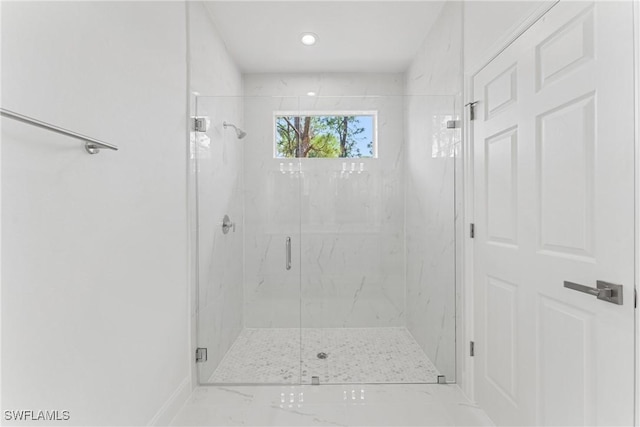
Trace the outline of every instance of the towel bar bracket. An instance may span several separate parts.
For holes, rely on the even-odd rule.
[[[88,153],[92,155],[97,154],[100,152],[100,147],[96,145],[89,142],[85,142],[85,146],[84,144],[85,149]]]

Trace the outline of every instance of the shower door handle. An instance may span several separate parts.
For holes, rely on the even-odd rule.
[[[286,270],[290,270],[291,268],[291,238],[287,237],[285,241],[285,266]]]

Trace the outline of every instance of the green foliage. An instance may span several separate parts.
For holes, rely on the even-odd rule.
[[[338,158],[340,153],[339,142],[335,136],[331,134],[320,134],[313,137],[311,141],[312,148],[308,153],[307,157],[312,158]]]

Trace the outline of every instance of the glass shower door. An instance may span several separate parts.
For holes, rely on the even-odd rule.
[[[459,142],[459,131],[447,128],[447,121],[455,119],[453,97],[364,96],[360,97],[305,97],[300,100],[301,115],[319,115],[318,132],[327,132],[345,147],[336,157],[307,157],[300,159],[303,172],[301,203],[301,264],[302,329],[301,378],[303,384],[411,383],[435,383],[442,374],[449,381],[455,381],[455,291],[454,198],[455,144]]]
[[[440,379],[455,382],[455,166],[460,144],[460,130],[447,125],[459,119],[452,96],[365,96],[355,97],[197,97],[197,115],[209,118],[208,131],[192,133],[193,164],[196,181],[197,304],[197,347],[207,349],[207,360],[198,364],[199,382],[221,384],[292,384],[435,383]]]
[[[194,132],[194,147],[197,184],[198,252],[197,345],[207,349],[207,361],[198,363],[200,383],[231,384],[300,384],[300,198],[301,176],[298,159],[278,159],[274,153],[274,112],[281,110],[298,110],[298,98],[250,97],[197,97],[197,116],[208,117],[210,124],[207,132]],[[229,219],[230,226],[224,227],[225,214]]]

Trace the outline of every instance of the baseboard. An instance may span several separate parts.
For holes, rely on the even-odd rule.
[[[147,425],[150,426],[168,426],[188,399],[191,393],[191,383],[189,377],[186,377],[162,406]]]

